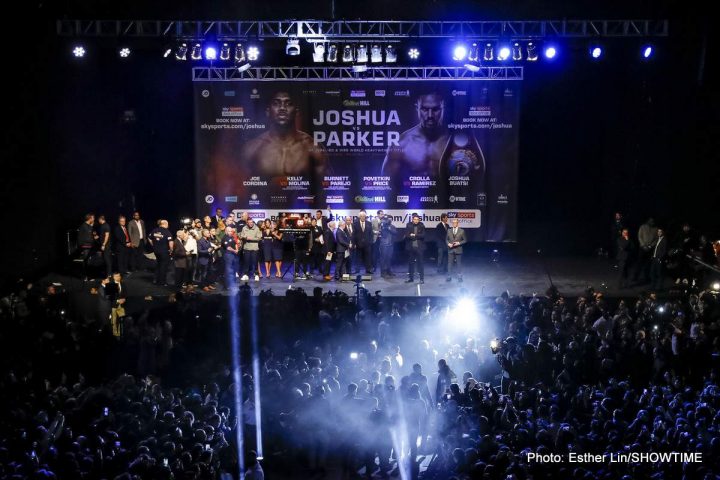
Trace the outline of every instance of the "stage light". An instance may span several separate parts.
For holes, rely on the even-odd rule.
[[[544,53],[545,58],[549,59],[553,59],[556,57],[557,53],[557,49],[553,46],[549,46],[545,48]]]
[[[166,48],[163,54],[163,58],[167,58],[172,52],[172,49],[170,48]]]
[[[419,57],[420,53],[418,49],[416,48],[412,48],[408,50],[408,55],[411,60],[417,60]]]
[[[645,45],[642,50],[642,54],[643,58],[647,59],[651,58],[654,52],[654,50],[652,46],[649,45]]]
[[[354,59],[353,49],[351,45],[345,45],[343,48],[342,61],[345,62],[352,62]]]
[[[382,50],[379,44],[373,44],[371,48],[371,52],[370,59],[372,63],[378,63],[382,62],[383,58],[382,57]]]
[[[498,60],[502,61],[506,60],[510,57],[511,53],[511,49],[507,46],[502,46],[499,50],[497,56]]]
[[[720,282],[714,282],[712,285],[712,289],[715,291],[720,291]]]
[[[522,55],[522,49],[520,43],[516,42],[513,44],[512,51],[512,58],[514,61],[518,61],[522,60],[523,56]]]
[[[239,72],[243,72],[248,70],[251,66],[249,62],[248,64],[246,61],[246,63],[239,65],[237,68]]]
[[[322,43],[315,43],[313,47],[313,61],[317,63],[320,63],[324,61],[325,49],[325,45]]]
[[[368,61],[368,55],[367,46],[363,44],[359,44],[357,48],[357,56],[356,61],[362,63],[364,63]]]
[[[72,51],[73,56],[77,58],[82,58],[85,56],[86,52],[85,48],[81,46],[75,46]]]
[[[453,59],[457,61],[460,61],[465,59],[467,55],[467,49],[465,45],[459,44],[460,45],[456,45],[453,51]]]
[[[655,331],[658,331],[659,329],[659,327],[656,323],[653,327],[654,332]]]
[[[188,48],[186,43],[181,43],[177,48],[175,54],[175,58],[178,60],[184,61],[188,58],[187,57]]]
[[[300,48],[299,39],[295,38],[288,38],[285,51],[287,55],[292,56],[296,56],[300,55]]]
[[[221,46],[220,55],[220,59],[224,61],[226,61],[230,59],[230,48],[229,44],[225,43]]]
[[[659,306],[661,307],[658,307],[658,312],[661,313],[661,314],[665,312],[665,308],[663,306]]]
[[[397,51],[394,45],[387,45],[385,51],[386,58],[385,59],[387,63],[395,63],[397,60]]]
[[[361,64],[363,65],[353,65],[352,70],[354,71],[352,72],[359,73],[365,72],[368,70],[368,66],[365,64]]]
[[[119,50],[119,56],[122,58],[127,58],[129,57],[131,52],[130,48],[126,47],[124,47]]]
[[[536,45],[531,42],[530,41],[527,45],[527,57],[526,57],[528,61],[537,61],[538,57],[537,49]]]
[[[333,44],[330,44],[328,48],[327,58],[327,62],[337,62],[338,56],[338,50],[337,45]]]
[[[358,358],[358,353],[356,352],[351,352],[350,355],[350,359],[353,360],[357,360]]]
[[[479,49],[477,43],[473,43],[469,51],[468,56],[468,60],[472,62],[477,62],[479,58]]]
[[[498,348],[499,344],[498,340],[496,339],[494,339],[490,341],[490,347],[492,350],[496,350]]]
[[[214,47],[210,46],[205,49],[205,59],[208,60],[216,60],[217,58],[217,49]]]
[[[467,63],[464,66],[466,69],[472,72],[477,72],[481,69],[479,65]]]
[[[599,46],[592,46],[590,50],[590,54],[593,59],[599,59],[602,55],[603,51],[601,47]]]
[[[492,61],[494,58],[494,47],[492,43],[487,43],[484,48],[483,60],[487,61]]]
[[[256,61],[259,57],[260,51],[258,47],[254,46],[249,46],[247,50],[247,59],[250,61]]]
[[[236,62],[244,62],[246,61],[246,57],[244,48],[242,44],[237,44],[235,48],[235,52],[234,57]]]
[[[201,60],[202,56],[201,48],[201,44],[199,43],[195,43],[197,44],[194,44],[191,50],[191,59],[194,60]]]

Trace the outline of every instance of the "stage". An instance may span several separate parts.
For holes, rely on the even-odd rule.
[[[562,257],[546,258],[534,257],[502,258],[496,263],[485,257],[466,259],[464,267],[464,282],[460,283],[454,278],[448,283],[445,275],[436,273],[435,264],[428,261],[425,266],[425,284],[407,283],[407,265],[394,264],[395,277],[388,280],[375,275],[371,281],[362,281],[363,285],[372,293],[379,291],[386,297],[437,296],[452,296],[460,294],[478,297],[495,297],[507,291],[513,294],[543,294],[553,283],[563,296],[575,297],[584,293],[585,289],[590,286],[610,297],[632,296],[648,289],[649,285],[635,286],[623,289],[618,288],[618,272],[608,260],[596,257]],[[276,295],[290,288],[301,288],[309,292],[318,286],[324,290],[339,290],[351,295],[355,294],[355,281],[323,281],[320,275],[311,280],[298,280],[293,282],[291,274],[287,273],[284,279],[270,278],[247,282],[256,296],[263,290],[271,289]],[[126,278],[126,291],[129,297],[167,297],[176,290],[170,287],[160,287],[152,284],[153,273],[149,271],[135,272]],[[43,278],[43,284],[58,283],[71,292],[78,292],[99,285],[98,279],[83,283],[77,275],[53,273]],[[219,284],[214,292],[206,293],[196,289],[201,295],[229,295]],[[670,279],[666,279],[666,286],[670,285]]]

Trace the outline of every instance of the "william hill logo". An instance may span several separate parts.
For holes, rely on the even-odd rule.
[[[385,196],[367,196],[359,195],[355,197],[355,202],[360,203],[382,203],[386,202]]]

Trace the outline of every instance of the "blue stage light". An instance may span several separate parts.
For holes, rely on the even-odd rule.
[[[130,48],[125,47],[119,50],[119,56],[122,58],[127,58],[129,57],[131,52]]]
[[[418,49],[416,48],[411,48],[410,50],[409,48],[408,54],[409,58],[413,60],[417,60],[419,57],[420,53]]]
[[[457,61],[459,61],[464,60],[467,55],[467,47],[461,44],[456,46],[455,47],[453,51],[453,59]]]
[[[81,58],[85,56],[86,52],[85,48],[82,46],[78,46],[74,47],[72,52],[74,57],[79,58]]]
[[[258,47],[254,46],[250,46],[247,50],[247,59],[250,61],[255,61],[258,59],[260,52]]]
[[[207,47],[205,50],[205,59],[208,60],[216,60],[217,58],[217,49],[214,47]]]
[[[557,51],[555,47],[554,46],[550,46],[545,49],[544,54],[547,59],[553,59],[557,55]]]
[[[602,55],[603,51],[601,47],[597,46],[594,47],[590,49],[592,50],[590,51],[592,58],[597,59],[599,59]]]
[[[498,60],[502,60],[500,61],[506,60],[510,57],[511,53],[511,51],[510,47],[506,46],[502,46],[498,51],[498,55],[497,56]]]
[[[642,54],[643,58],[648,59],[653,55],[654,51],[652,46],[648,45],[647,45],[643,47]]]

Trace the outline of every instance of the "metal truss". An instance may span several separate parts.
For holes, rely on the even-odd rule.
[[[521,21],[333,21],[311,20],[241,21],[174,21],[152,20],[56,20],[57,35],[69,37],[137,37],[146,38],[157,37],[175,39],[203,39],[210,34],[220,39],[262,39],[295,37],[309,40],[355,39],[386,40],[409,38],[527,39],[556,38],[633,37],[666,37],[669,32],[669,20],[543,20]]]
[[[364,72],[356,72],[350,67],[326,67],[255,67],[241,72],[236,68],[193,67],[193,81],[280,81],[284,80],[323,81],[328,80],[353,81],[382,80],[386,81],[439,80],[523,80],[523,67],[517,66],[481,66],[478,71],[474,72],[462,67],[370,67]]]

